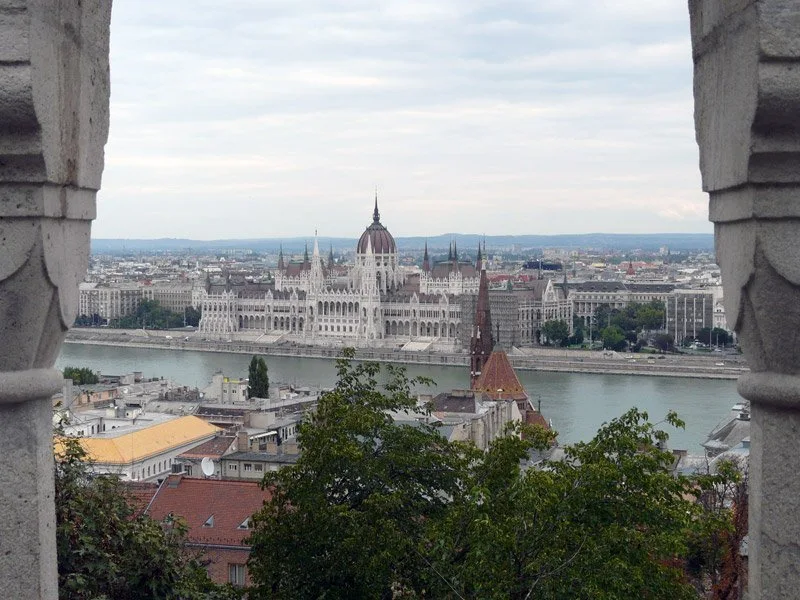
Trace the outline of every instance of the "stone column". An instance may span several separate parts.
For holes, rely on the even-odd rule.
[[[727,319],[738,335],[752,371],[739,380],[739,392],[752,403],[749,531],[750,597],[754,600],[797,598],[800,587],[800,371],[800,127],[800,2],[793,0],[689,0],[695,72],[695,120],[704,190],[710,194],[710,218],[715,224],[717,262],[721,266]]]
[[[95,217],[95,196],[101,181],[104,145],[108,134],[110,0],[0,0],[0,516],[0,586],[2,598],[57,598],[57,573],[53,495],[52,418],[51,396],[61,388],[61,375],[52,368],[68,327],[74,322],[78,307],[78,285],[86,272],[89,250],[90,221]]]

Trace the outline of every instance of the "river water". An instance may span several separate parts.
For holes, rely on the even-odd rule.
[[[731,407],[738,399],[735,381],[722,380],[572,373],[555,373],[519,370],[518,376],[535,403],[540,398],[543,416],[551,420],[559,435],[559,442],[568,443],[591,439],[600,425],[635,406],[648,412],[651,420],[659,421],[672,409],[686,422],[686,430],[666,429],[670,435],[670,446],[698,453],[710,430],[728,415]],[[226,375],[246,377],[250,356],[238,354],[85,345],[81,344],[65,344],[55,366],[81,366],[107,374],[119,374],[142,371],[146,377],[165,377],[180,385],[204,388],[215,371],[222,370]],[[271,382],[293,383],[315,387],[329,387],[335,383],[335,364],[331,360],[272,356],[267,358]],[[467,368],[417,365],[407,365],[409,376],[427,376],[435,381],[434,392],[469,387]]]

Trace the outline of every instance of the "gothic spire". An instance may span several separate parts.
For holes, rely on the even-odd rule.
[[[453,248],[452,239],[449,244],[448,262],[452,262],[453,258]]]
[[[423,271],[428,272],[430,271],[430,264],[427,243],[427,239],[425,242],[423,261],[422,267]]]
[[[283,252],[282,248],[282,244],[281,243],[279,251],[278,264],[277,266],[278,270],[282,270],[285,268]]]
[[[308,244],[306,241],[305,246],[304,256],[303,263],[303,270],[310,268],[310,263],[308,249]]]
[[[378,201],[377,188],[376,186],[375,195],[375,202],[373,216],[373,222],[377,224],[380,220],[380,215],[378,207]]]
[[[483,260],[481,250],[481,245],[479,241],[478,245],[478,249],[476,263],[476,267],[475,267],[478,272],[480,272],[482,268]]]
[[[470,344],[471,366],[470,372],[471,382],[471,387],[473,387],[494,348],[494,342],[492,328],[487,278],[485,268],[481,268],[479,287],[472,339]]]
[[[328,258],[328,268],[330,271],[333,267],[334,263],[334,257],[332,248],[332,244],[331,242],[330,246]]]

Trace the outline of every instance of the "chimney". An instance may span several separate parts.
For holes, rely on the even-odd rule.
[[[238,451],[242,452],[246,452],[250,450],[249,436],[246,430],[240,430],[237,434],[237,447]]]

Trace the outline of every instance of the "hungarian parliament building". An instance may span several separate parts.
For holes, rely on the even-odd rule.
[[[453,243],[446,261],[432,262],[426,247],[421,268],[401,266],[394,238],[381,222],[376,199],[372,221],[358,240],[353,265],[334,264],[332,255],[322,258],[315,238],[312,252],[293,262],[280,253],[277,268],[267,282],[254,282],[245,275],[228,273],[211,281],[155,283],[130,282],[114,283],[85,282],[80,285],[79,315],[110,321],[135,313],[141,301],[152,300],[176,314],[190,306],[200,310],[199,334],[204,338],[335,346],[381,347],[417,350],[458,351],[468,349],[474,326],[478,291],[486,251],[478,248],[476,259],[463,261]],[[596,313],[602,306],[618,310],[632,303],[663,302],[666,312],[663,329],[673,335],[677,344],[706,327],[725,327],[724,308],[708,289],[680,289],[676,284],[627,281],[566,281],[566,270],[562,269],[563,281],[541,276],[488,290],[495,342],[504,348],[538,346],[545,321],[564,320],[572,331],[573,323],[596,323]]]
[[[281,339],[315,345],[343,345],[361,347],[404,346],[408,349],[467,349],[471,337],[483,260],[480,248],[475,262],[459,261],[457,248],[451,248],[449,259],[432,265],[426,247],[421,270],[406,270],[400,266],[395,239],[381,222],[376,198],[372,221],[358,240],[354,264],[341,268],[321,256],[316,238],[310,257],[307,250],[301,261],[286,262],[281,251],[272,283],[255,283],[224,278],[222,282],[207,282],[194,299],[201,309],[200,334],[214,338]],[[566,287],[547,279],[534,282],[526,288],[492,295],[492,310],[497,327],[496,336],[503,345],[535,345],[536,334],[545,320],[562,319],[572,325],[572,307]]]

